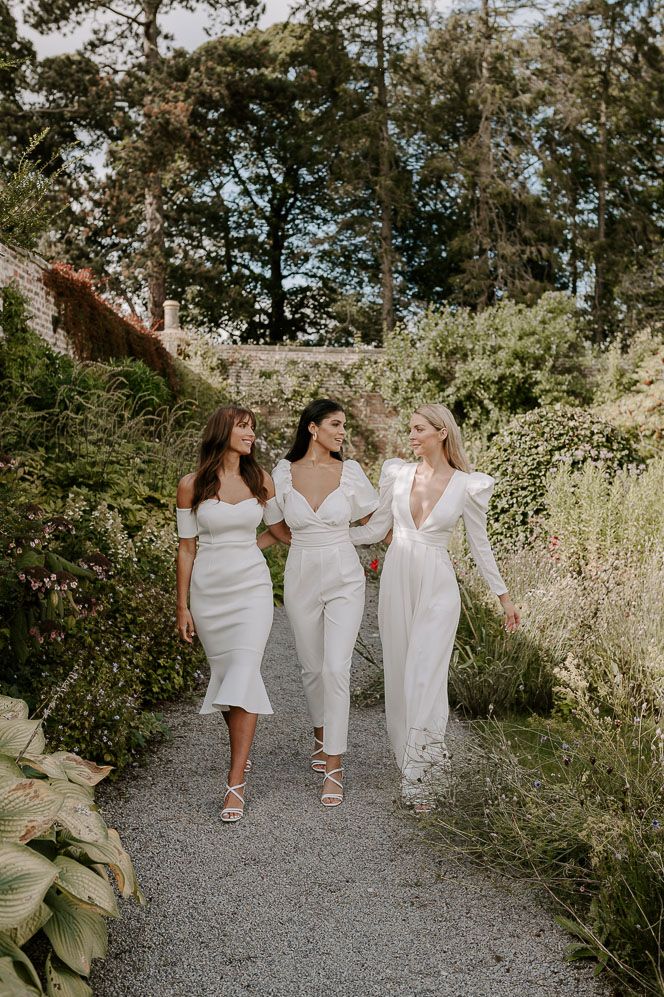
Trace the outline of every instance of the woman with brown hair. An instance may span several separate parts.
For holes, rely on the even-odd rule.
[[[256,530],[261,520],[272,526],[283,518],[274,498],[272,478],[258,464],[253,454],[256,420],[251,410],[230,404],[215,411],[204,429],[197,471],[182,478],[177,489],[177,514],[179,541],[177,565],[177,625],[181,638],[189,643],[198,632],[210,665],[211,677],[200,713],[208,714],[223,710],[230,734],[231,760],[221,817],[224,822],[237,822],[244,814],[244,779],[258,715],[273,713],[261,675],[261,662],[273,619],[273,596],[269,570],[260,549],[275,541],[269,533],[262,534],[257,543]]]
[[[420,406],[411,418],[409,440],[417,461],[409,463],[397,458],[385,461],[380,478],[380,505],[366,525],[350,529],[350,538],[355,545],[382,541],[390,531],[394,534],[382,570],[379,601],[379,621],[384,661],[386,718],[391,745],[402,774],[402,793],[419,810],[429,809],[428,784],[436,769],[448,767],[444,740],[448,717],[447,677],[460,613],[460,594],[447,546],[458,519],[463,518],[470,550],[481,574],[502,605],[507,631],[514,631],[521,621],[497,567],[486,533],[486,515],[495,480],[485,474],[471,471],[458,427],[449,409],[439,404]]]

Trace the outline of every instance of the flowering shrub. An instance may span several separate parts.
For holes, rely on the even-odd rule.
[[[575,471],[589,463],[602,468],[607,477],[611,477],[620,469],[630,465],[638,466],[640,461],[629,438],[622,432],[583,409],[566,406],[554,406],[517,416],[494,437],[482,456],[479,466],[497,479],[489,516],[489,530],[492,540],[499,545],[510,546],[528,540],[544,510],[547,478],[551,471],[564,466]]]

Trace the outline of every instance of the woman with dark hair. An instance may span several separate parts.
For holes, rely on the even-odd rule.
[[[256,529],[261,521],[276,525],[283,517],[275,501],[272,479],[259,465],[253,455],[256,419],[251,410],[230,404],[215,411],[204,429],[197,471],[182,478],[177,489],[177,515],[179,542],[177,565],[177,625],[181,638],[189,643],[198,632],[210,665],[211,677],[200,713],[207,714],[223,711],[229,729],[231,753],[230,767],[221,818],[226,823],[242,819],[244,806],[244,774],[250,768],[249,755],[259,714],[273,713],[260,673],[263,654],[272,623],[273,601],[270,573],[260,549],[274,541],[269,534],[262,534],[257,544]]]
[[[336,806],[343,801],[342,758],[347,746],[351,657],[364,610],[365,575],[356,552],[349,539],[349,524],[364,520],[378,505],[378,495],[357,462],[341,458],[345,431],[345,415],[341,404],[328,399],[317,399],[302,411],[292,448],[273,470],[277,502],[292,535],[284,579],[284,604],[294,632],[304,687],[314,731],[315,747],[311,762],[313,770],[325,773],[321,802],[326,806]]]

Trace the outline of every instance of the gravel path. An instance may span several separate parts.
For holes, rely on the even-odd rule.
[[[567,941],[525,886],[502,882],[456,864],[443,868],[419,836],[416,822],[395,805],[398,781],[389,757],[381,708],[352,710],[346,803],[335,811],[325,811],[318,802],[319,778],[306,766],[310,740],[291,633],[283,611],[278,609],[263,671],[276,715],[259,723],[245,819],[235,826],[221,826],[218,816],[225,773],[226,737],[221,717],[197,716],[195,705],[183,703],[168,713],[173,735],[146,763],[100,795],[105,817],[118,829],[134,860],[149,906],[143,910],[125,902],[121,920],[111,924],[109,956],[92,974],[95,997],[332,997],[567,997],[605,994],[587,966],[569,966],[562,959]],[[369,604],[364,626],[368,641],[375,642],[375,609]]]

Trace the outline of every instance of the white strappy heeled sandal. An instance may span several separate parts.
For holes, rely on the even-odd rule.
[[[244,815],[244,799],[237,790],[242,789],[246,786],[246,782],[231,787],[227,783],[226,792],[224,796],[224,807],[221,812],[221,818],[222,822],[230,823],[240,821]],[[230,806],[226,806],[226,800],[232,793],[243,804],[243,808]]]
[[[341,792],[323,792],[321,795],[321,802],[324,807],[334,807],[339,805],[344,801],[343,784],[344,783],[333,777],[338,774],[343,775],[343,768],[338,768],[329,772],[325,771],[323,787],[325,784],[325,780],[329,780],[341,790]]]
[[[312,770],[321,773],[325,771],[325,760],[315,757],[323,752],[323,741],[314,736],[315,743],[320,746],[313,751],[310,757],[311,761],[310,762]]]

